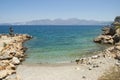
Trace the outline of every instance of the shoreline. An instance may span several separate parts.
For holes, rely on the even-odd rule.
[[[119,66],[120,64],[118,65],[118,61],[119,60],[115,59],[115,54],[112,54],[111,51],[113,50],[117,50],[114,48],[119,47],[119,45],[115,45],[117,46],[113,46],[106,49],[97,53],[94,55],[89,56],[81,58],[76,60],[76,62],[68,63],[49,64],[48,62],[48,64],[42,63],[44,64],[39,63],[33,64],[28,64],[24,63],[19,66],[18,65],[17,71],[19,75],[20,75],[22,80],[34,80],[32,79],[41,80],[71,80],[96,80],[100,78],[104,73],[110,69],[110,68],[115,66]]]
[[[33,64],[26,64],[23,62],[22,61],[26,58],[24,52],[25,54],[26,49],[23,45],[25,41],[29,40],[31,37],[27,35],[21,34],[23,35],[18,35],[14,37],[6,37],[6,35],[2,36],[0,41],[7,42],[5,47],[4,45],[2,50],[1,48],[1,51],[6,53],[3,54],[3,52],[1,57],[0,58],[1,59],[0,62],[3,62],[5,65],[8,64],[7,66],[2,66],[2,67],[0,76],[1,79],[6,79],[11,80],[9,79],[22,80],[41,80],[76,80],[83,80],[85,79],[96,80],[110,67],[115,65],[116,61],[116,60],[111,57],[110,58],[107,54],[103,54],[104,53],[100,52],[97,54],[85,57],[78,59],[74,62],[70,63],[66,63],[50,64],[44,64],[46,63],[40,64],[39,63]],[[13,56],[13,54],[10,53],[14,51],[16,50],[16,51]],[[91,76],[89,75],[93,74],[96,76]],[[19,46],[17,42],[21,43],[19,44]],[[5,54],[6,54],[5,57],[3,57],[4,55]],[[13,45],[12,49],[11,46],[11,45]],[[6,51],[10,51],[9,53]],[[103,55],[104,55],[106,56],[104,57]],[[5,72],[1,72],[2,71],[4,71]],[[2,56],[3,58],[1,58]],[[8,72],[9,70],[9,74]],[[9,57],[11,58],[8,58]]]
[[[19,65],[23,66],[21,65],[30,66],[41,66],[48,67],[46,66],[51,67],[56,67],[59,66],[57,67],[62,66],[68,66],[79,65],[74,62],[66,63],[24,63],[23,61],[23,63]]]
[[[71,60],[69,59],[69,60],[65,60],[65,61],[64,60],[60,60],[60,61],[53,61],[53,62],[51,61],[50,62],[46,59],[46,61],[43,62],[36,62],[32,58],[30,61],[29,60],[27,61],[27,60],[25,60],[23,63],[25,64],[33,64],[34,65],[34,64],[50,64],[51,65],[61,64],[62,65],[62,64],[71,64],[71,63],[75,63],[75,61],[76,59],[80,59],[80,58],[87,58],[87,57],[91,57],[91,56],[97,55],[98,53],[102,53],[103,49],[97,51],[89,51],[89,52],[83,53],[81,54],[81,56],[78,56],[75,58],[74,59],[72,58]],[[107,47],[105,47],[106,50],[107,48],[112,47],[111,45],[107,45]],[[28,55],[26,59],[30,57]],[[105,46],[105,45],[102,45]],[[29,55],[29,53],[28,54]],[[27,53],[26,54],[27,54]],[[33,60],[33,61],[32,60]],[[48,61],[48,62],[47,62]]]
[[[17,74],[16,70],[19,64],[23,62],[25,58],[25,54],[24,54],[27,49],[23,44],[28,40],[30,40],[32,37],[26,34],[10,34],[12,35],[8,34],[0,34],[0,80],[5,80],[3,79],[8,80],[19,80],[19,78]]]
[[[7,57],[5,60],[8,60],[8,62],[4,62],[6,64],[8,64],[9,61],[11,64],[13,64],[11,67],[10,63],[7,67],[3,66],[4,68],[4,69],[0,71],[3,74],[1,75],[0,73],[0,77],[4,79],[8,79],[8,80],[12,78],[16,80],[40,80],[59,80],[83,80],[85,79],[96,80],[107,70],[111,67],[116,65],[117,60],[114,59],[113,55],[112,55],[110,50],[114,49],[116,47],[114,46],[109,48],[108,48],[104,50],[104,54],[103,51],[100,51],[100,52],[93,55],[81,58],[76,60],[76,62],[68,63],[48,64],[42,63],[31,64],[27,64],[21,61],[19,63],[20,55],[18,60],[17,58],[14,62],[16,63],[11,63],[11,59],[14,59],[12,58],[16,56],[14,55],[13,54],[11,58],[10,58],[10,62]],[[23,45],[26,40],[28,40],[29,39],[25,37],[29,35],[22,36],[21,34],[22,38],[22,41],[18,41],[21,43],[21,48],[24,48]],[[13,39],[13,41],[12,45],[14,42],[14,38],[10,40],[9,37],[4,38],[9,41],[8,42],[7,44],[11,43],[12,41]],[[11,70],[13,67],[14,64],[14,66],[15,69],[10,72],[9,74],[1,71]],[[13,51],[17,49],[18,50],[17,52],[21,51],[22,50],[15,47],[17,47],[15,43],[14,48],[11,48],[12,50]],[[7,50],[6,46],[5,48],[1,49],[1,51],[7,51]],[[20,54],[24,54],[25,57],[24,51],[21,53]],[[94,76],[89,76],[92,74],[94,74]],[[24,59],[24,58],[23,55],[20,57],[23,57],[22,59]],[[6,68],[9,66],[11,68]],[[19,40],[19,38],[16,39]],[[1,61],[4,61],[4,58],[3,60]],[[4,43],[4,40],[3,41]],[[25,50],[26,52],[26,49]],[[110,54],[107,54],[108,53]],[[70,75],[72,76],[69,76]]]
[[[97,59],[93,59],[93,64],[83,64],[85,63],[81,64],[80,63],[78,64],[74,63],[62,64],[23,64],[19,66],[18,65],[17,72],[21,77],[22,80],[34,80],[32,79],[39,80],[57,80],[55,79],[60,80],[86,80],[84,79],[89,80],[97,80],[101,75],[108,70],[109,70],[109,68],[114,66],[117,60],[114,60],[116,59],[105,57],[107,58],[100,57],[102,58]],[[92,73],[92,77],[91,75]]]
[[[94,42],[101,43],[110,44],[114,45],[110,47],[101,51],[99,51],[89,55],[83,56],[70,63],[52,63],[54,64],[46,63],[35,63],[37,64],[29,63],[22,62],[24,61],[26,57],[25,55],[26,47],[24,47],[24,42],[32,38],[31,36],[24,34],[20,34],[14,35],[13,32],[12,28],[10,28],[11,34],[7,35],[0,35],[0,80],[97,80],[107,71],[111,69],[109,68],[116,66],[116,67],[120,67],[120,33],[120,29],[115,29],[105,28],[103,29],[104,33],[103,33],[94,40]],[[113,31],[117,30],[116,31],[116,32]],[[112,29],[112,34],[111,32]],[[115,25],[114,27],[116,27]],[[118,41],[119,39],[119,43]],[[107,73],[109,73],[108,71]]]

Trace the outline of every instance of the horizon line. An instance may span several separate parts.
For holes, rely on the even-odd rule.
[[[92,21],[105,22],[110,22],[115,20],[103,20],[91,19],[86,19],[74,18],[65,18],[67,19],[61,18],[50,19],[48,18],[43,18],[41,19],[35,19],[22,21],[18,21],[8,22],[4,22],[0,23],[1,24],[6,24],[19,23],[27,22],[31,21],[44,20],[48,20],[53,21],[61,19],[59,20],[65,20],[76,19],[81,20]]]

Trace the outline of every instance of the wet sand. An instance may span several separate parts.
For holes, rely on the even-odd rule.
[[[20,75],[22,80],[96,80],[106,71],[115,64],[116,60],[112,58],[104,58],[102,57],[98,59],[94,59],[93,62],[94,63],[98,64],[99,66],[97,67],[93,67],[93,65],[79,64],[74,63],[64,64],[23,64],[19,66],[18,66],[17,70],[17,74]]]

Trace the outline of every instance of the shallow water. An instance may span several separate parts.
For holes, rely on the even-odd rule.
[[[92,54],[94,52],[105,48],[105,45],[104,47],[100,45],[94,43],[93,40],[93,39],[101,33],[101,30],[102,26],[94,25],[81,25],[77,26],[75,25],[59,26],[61,25],[47,26],[49,25],[43,26],[42,25],[40,26],[36,25],[32,26],[20,25],[18,26],[13,26],[15,32],[18,33],[25,33],[29,34],[33,36],[33,39],[25,43],[25,47],[26,45],[28,48],[27,52],[25,53],[29,56],[28,57],[25,62],[28,63],[61,63],[73,61],[77,58],[87,55]],[[8,33],[9,26],[0,26],[0,33]]]

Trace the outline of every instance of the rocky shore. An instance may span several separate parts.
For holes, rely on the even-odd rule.
[[[28,40],[32,38],[32,37],[26,34],[16,34],[13,36],[6,34],[0,34],[0,80],[20,80],[19,75],[17,75],[16,68],[23,60],[24,62],[25,56],[25,54],[24,54],[27,49],[27,48],[23,46],[23,43]]]
[[[75,60],[75,62],[68,64],[62,64],[56,65],[58,64],[53,65],[47,64],[38,64],[34,65],[26,64],[20,65],[17,69],[17,71],[23,80],[98,80],[105,72],[110,70],[110,68],[116,66],[116,67],[120,67],[120,50],[119,33],[119,28],[120,16],[116,17],[114,22],[110,26],[109,28],[108,26],[102,30],[105,32],[103,33],[94,40],[94,42],[102,44],[110,44],[113,46],[99,52],[95,55],[89,57],[85,57],[78,59]],[[107,73],[109,73],[108,71]]]
[[[96,38],[95,37],[94,42],[104,44],[110,44],[115,45],[115,44],[120,42],[120,16],[117,16],[114,20],[114,22],[110,25],[103,27],[103,30],[102,28],[103,33]]]
[[[112,24],[102,29],[103,33],[101,35],[94,39],[94,42],[102,44],[109,44],[113,46],[111,47],[110,47],[100,52],[99,52],[95,55],[89,57],[85,57],[78,59],[75,60],[75,62],[71,63],[68,65],[63,64],[63,65],[58,64],[60,65],[54,64],[56,65],[43,64],[39,64],[33,65],[25,64],[18,66],[17,70],[16,68],[18,64],[19,65],[25,58],[25,54],[26,49],[23,45],[24,42],[32,38],[31,37],[31,36],[23,34],[15,35],[11,37],[12,36],[6,35],[0,35],[0,80],[40,80],[98,80],[103,74],[104,73],[112,67],[114,66],[119,67],[120,67],[120,16],[117,16]]]

